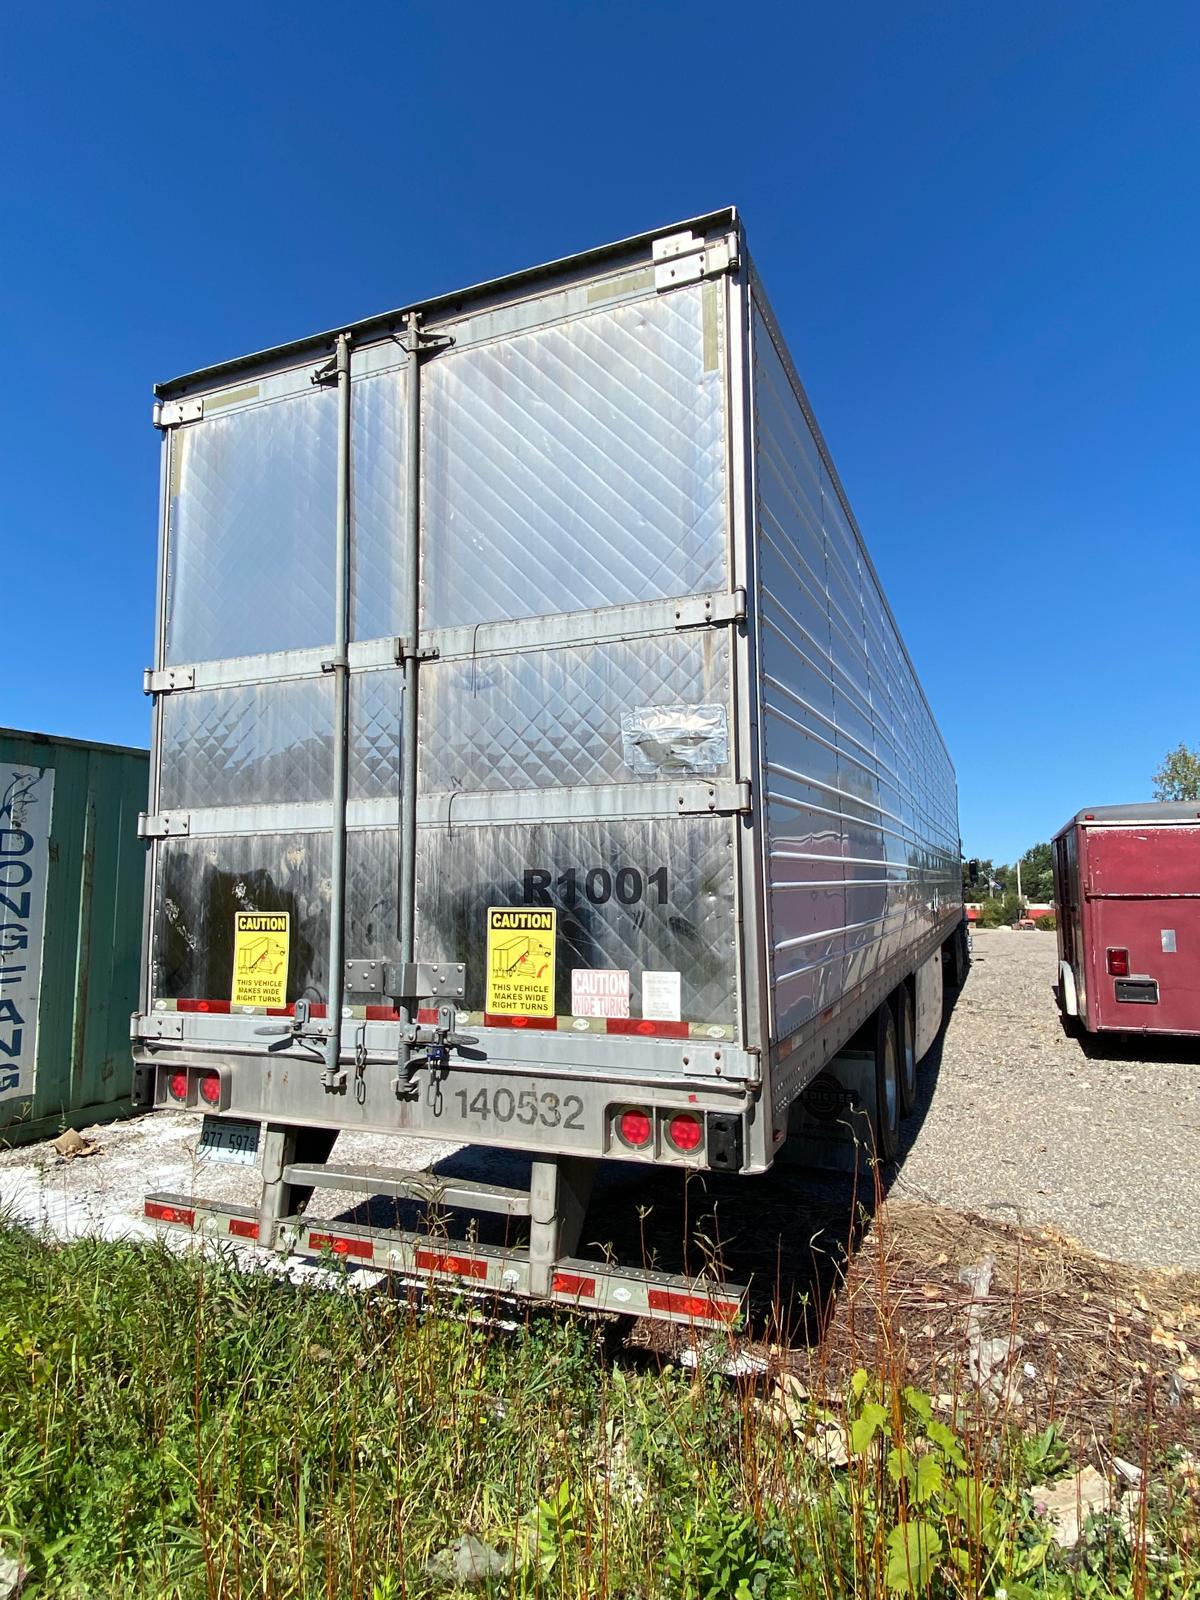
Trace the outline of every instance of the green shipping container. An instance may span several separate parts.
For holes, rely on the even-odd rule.
[[[0,1145],[54,1136],[59,1130],[129,1113],[132,1064],[128,1020],[137,1008],[145,855],[136,827],[148,793],[148,751],[0,729]]]

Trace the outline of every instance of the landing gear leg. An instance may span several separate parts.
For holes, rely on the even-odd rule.
[[[554,1265],[563,1257],[571,1255],[578,1247],[597,1164],[594,1160],[577,1157],[559,1156],[532,1162],[530,1193],[530,1293],[536,1296],[550,1296]]]

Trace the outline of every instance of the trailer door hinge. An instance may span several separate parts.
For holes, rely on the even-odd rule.
[[[411,356],[414,352],[419,356],[434,354],[454,346],[456,337],[448,334],[409,326],[403,333],[391,335],[395,342]]]
[[[190,814],[185,812],[172,812],[174,813],[139,814],[137,834],[140,839],[150,840],[171,837],[179,837],[188,836],[190,832]]]
[[[737,588],[732,591],[706,595],[689,596],[675,605],[675,628],[682,629],[711,625],[745,621],[747,615],[746,594],[745,589]]]
[[[152,1011],[144,1014],[134,1013],[131,1019],[130,1036],[134,1044],[139,1040],[182,1039],[184,1034],[184,1015],[178,1012],[164,1011]]]
[[[162,430],[203,419],[204,403],[203,398],[172,401],[156,401],[153,408],[153,426]]]
[[[660,291],[726,272],[737,266],[739,260],[737,234],[732,232],[719,240],[711,242],[688,231],[654,240],[652,247],[656,289]]]
[[[156,670],[146,669],[143,676],[143,690],[146,695],[169,693],[173,691],[191,689],[195,688],[195,667],[170,667]]]
[[[677,812],[681,815],[731,815],[748,813],[751,809],[751,790],[749,780],[719,780],[712,782],[691,782],[678,785],[676,789]]]

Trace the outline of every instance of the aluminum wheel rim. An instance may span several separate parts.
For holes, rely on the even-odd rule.
[[[913,1010],[911,1000],[906,998],[902,1008],[904,1019],[904,1078],[905,1086],[911,1097],[915,1096],[916,1084],[916,1072]]]
[[[896,1042],[894,1029],[888,1029],[884,1051],[884,1090],[888,1129],[897,1129],[899,1121],[899,1078]]]

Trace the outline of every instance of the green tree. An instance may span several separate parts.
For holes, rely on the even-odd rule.
[[[1167,753],[1160,768],[1154,775],[1154,798],[1160,801],[1194,801],[1200,799],[1200,752],[1182,743]]]
[[[1010,868],[1004,865],[996,866],[990,858],[978,858],[978,883],[974,886],[970,886],[967,865],[963,863],[963,896],[965,901],[981,902],[1004,894],[1015,888],[1015,876]]]
[[[1015,893],[1007,893],[1000,897],[984,900],[980,913],[979,926],[986,928],[992,928],[1013,925],[1020,915],[1020,904]]]
[[[1051,845],[1047,842],[1032,846],[1021,858],[1021,886],[1024,899],[1036,903],[1047,903],[1053,901],[1053,870]],[[1015,889],[1015,872],[1011,886]]]
[[[968,864],[964,861],[962,869],[963,900],[974,903],[987,898],[989,893],[988,883],[994,875],[992,860],[978,859],[978,880],[973,886],[970,882]]]

